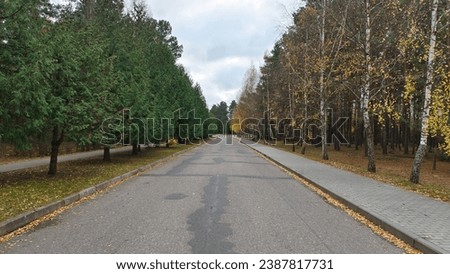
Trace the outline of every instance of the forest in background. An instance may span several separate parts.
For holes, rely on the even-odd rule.
[[[51,157],[48,174],[55,174],[57,170],[57,158],[61,144],[67,140],[82,145],[104,145],[106,161],[110,158],[109,150],[112,145],[125,142],[133,146],[133,153],[138,153],[139,144],[169,143],[172,137],[182,142],[207,136],[206,124],[199,123],[197,119],[208,120],[209,113],[200,85],[193,81],[183,66],[176,63],[183,49],[174,36],[169,22],[152,18],[144,4],[135,2],[125,10],[124,0],[74,0],[65,5],[56,5],[47,0],[35,0],[13,1],[0,1],[0,142],[12,144],[24,151],[39,143],[51,143]]]
[[[327,161],[330,142],[337,151],[344,142],[340,136],[326,133],[337,133],[333,126],[339,117],[347,117],[347,121],[339,128],[349,145],[354,145],[357,149],[363,145],[368,161],[367,171],[376,172],[375,147],[380,146],[383,154],[387,154],[389,149],[401,151],[406,154],[415,154],[410,177],[410,182],[419,183],[420,167],[427,152],[432,151],[440,154],[442,159],[448,159],[450,152],[450,35],[449,27],[450,0],[309,0],[293,14],[293,25],[289,27],[270,53],[265,55],[263,64],[259,71],[253,66],[247,71],[231,124],[232,131],[269,142],[279,140],[302,145],[302,152],[310,143],[322,147],[322,158]]]

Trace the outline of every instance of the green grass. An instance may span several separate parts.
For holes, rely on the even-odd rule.
[[[151,163],[192,147],[179,145],[171,148],[157,148],[145,149],[137,156],[132,156],[130,152],[112,155],[112,163],[106,163],[99,159],[92,159],[67,162],[58,164],[58,173],[54,176],[47,176],[47,166],[11,172],[0,173],[0,222],[24,212],[28,211],[58,200],[87,188]]]

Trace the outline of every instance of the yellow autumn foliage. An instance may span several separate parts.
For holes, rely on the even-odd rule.
[[[429,124],[430,128],[430,132],[433,136],[437,136],[442,137],[443,141],[444,141],[441,145],[441,150],[445,152],[446,154],[450,154],[450,74],[449,65],[447,64],[438,68],[436,72],[440,79],[439,83],[433,92],[432,97],[432,103],[430,115],[430,120]]]

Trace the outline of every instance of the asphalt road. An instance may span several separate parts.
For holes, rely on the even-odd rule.
[[[261,158],[252,150],[234,140],[234,144],[216,143],[202,146],[183,155],[171,162],[133,179],[40,225],[34,230],[0,245],[0,253],[139,253],[202,253],[344,253],[400,253],[404,252],[375,234],[369,229],[329,204],[272,164]]]

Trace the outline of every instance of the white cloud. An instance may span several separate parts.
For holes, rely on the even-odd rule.
[[[221,101],[231,102],[231,100],[235,99],[239,90],[242,77],[241,72],[246,70],[251,65],[252,59],[246,56],[230,56],[205,62],[198,62],[195,56],[185,55],[180,61],[188,70],[195,81],[200,83],[204,92],[204,94],[210,106]]]

